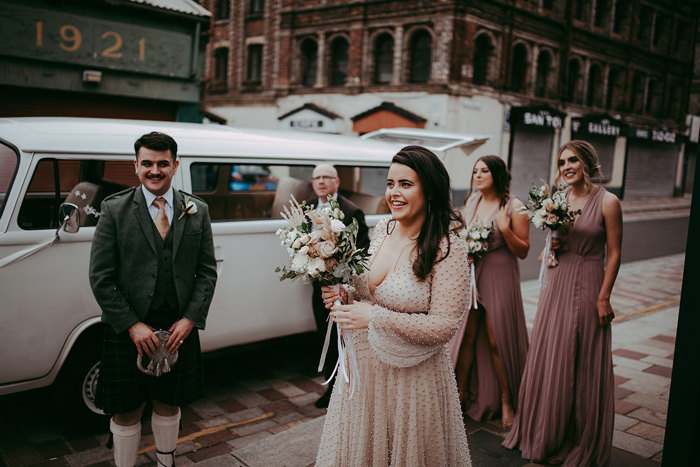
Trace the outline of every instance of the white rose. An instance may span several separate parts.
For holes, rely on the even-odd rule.
[[[554,208],[554,202],[552,199],[548,198],[547,198],[543,200],[542,205],[545,210],[551,212]]]
[[[469,237],[474,240],[479,240],[481,237],[480,233],[477,231],[475,230],[470,232]]]
[[[481,233],[481,239],[487,240],[489,234],[488,230],[484,229]]]
[[[302,254],[298,254],[293,257],[291,265],[292,269],[296,272],[301,272],[308,263],[310,259],[308,255]]]
[[[299,254],[306,255],[308,255],[309,251],[309,248],[306,244],[299,249]]]
[[[311,275],[318,275],[318,273],[326,271],[324,259],[317,257],[312,259],[307,265],[307,269]]]
[[[338,233],[342,232],[345,228],[345,224],[341,221],[336,219],[332,219],[331,222],[331,228],[334,232]]]
[[[330,257],[338,251],[337,246],[331,241],[323,241],[318,244],[317,247],[320,257],[325,259]]]
[[[292,244],[292,247],[295,249],[299,249],[301,246],[302,245],[300,239],[296,239]]]
[[[299,240],[300,240],[302,244],[306,244],[309,242],[310,238],[311,237],[307,234],[305,234],[301,236]]]

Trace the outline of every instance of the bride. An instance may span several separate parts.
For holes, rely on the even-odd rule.
[[[355,351],[361,380],[359,389],[350,397],[350,388],[342,378],[337,378],[329,406],[315,466],[467,466],[471,464],[454,375],[447,345],[464,315],[469,295],[469,282],[466,251],[462,241],[449,232],[451,222],[462,220],[451,204],[449,176],[443,165],[432,152],[419,146],[406,146],[394,156],[387,177],[386,200],[391,209],[392,218],[380,221],[374,230],[370,248],[370,269],[354,280],[354,286],[340,292],[348,305],[333,306],[330,315],[344,330],[350,330]],[[323,299],[329,309],[339,295],[330,288],[324,286]]]

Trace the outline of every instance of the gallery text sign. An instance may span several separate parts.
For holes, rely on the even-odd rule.
[[[84,65],[88,67],[107,68],[175,77],[189,77],[191,73],[191,38],[188,34],[134,25],[124,22],[99,19],[52,10],[27,7],[0,2],[0,55],[13,56]]]

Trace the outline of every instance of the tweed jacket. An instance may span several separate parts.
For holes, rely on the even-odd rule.
[[[141,186],[122,191],[106,198],[101,205],[101,214],[92,243],[89,272],[90,282],[94,295],[102,311],[102,321],[110,325],[117,334],[125,331],[146,317],[153,299],[158,271],[157,247],[153,224]],[[172,271],[180,316],[190,319],[199,329],[204,329],[217,278],[212,231],[206,202],[174,188],[172,228],[173,232]],[[197,208],[196,213],[187,213],[179,219],[184,206],[183,196],[190,196]]]

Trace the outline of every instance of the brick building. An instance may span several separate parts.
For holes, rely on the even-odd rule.
[[[193,0],[0,0],[0,102],[0,116],[67,116],[127,118],[161,120],[202,121],[199,108],[203,61],[203,45],[200,40],[201,31],[208,29],[210,13]]]
[[[357,134],[388,126],[406,126],[489,135],[489,141],[469,156],[449,152],[446,159],[456,189],[466,188],[474,157],[492,153],[504,156],[512,170],[514,194],[523,197],[533,179],[553,177],[555,152],[559,145],[573,137],[591,140],[599,150],[604,172],[603,183],[612,191],[629,196],[670,196],[683,191],[688,109],[699,11],[698,2],[635,0],[512,0],[464,1],[374,0],[370,1],[316,0],[201,0],[201,4],[213,13],[209,33],[205,67],[207,75],[203,104],[235,126],[278,127]]]

